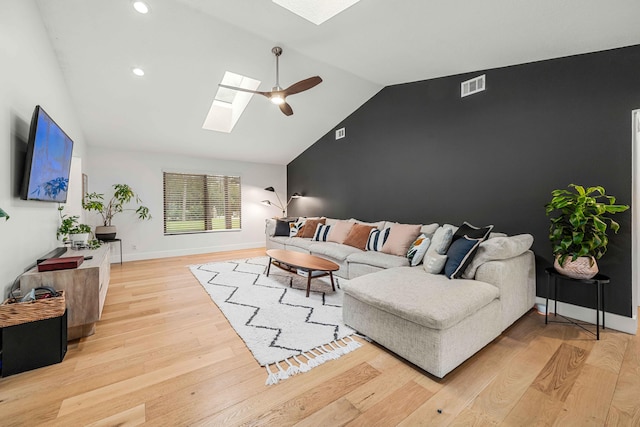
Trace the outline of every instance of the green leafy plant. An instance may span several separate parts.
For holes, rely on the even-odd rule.
[[[57,230],[56,235],[58,239],[63,238],[62,241],[65,242],[70,234],[76,234],[91,233],[92,231],[90,225],[78,223],[79,216],[70,216],[63,214],[64,206],[58,207],[61,223]]]
[[[597,186],[585,188],[579,185],[569,184],[570,190],[560,189],[552,191],[552,200],[545,206],[547,216],[556,215],[551,218],[549,237],[554,255],[559,257],[559,263],[563,266],[567,257],[571,256],[572,261],[584,256],[600,259],[606,251],[608,243],[607,230],[611,229],[615,234],[620,229],[619,224],[607,215],[623,212],[629,209],[628,205],[615,204],[616,200],[613,196],[606,195],[603,186]]]
[[[139,219],[143,220],[151,218],[148,207],[141,205],[142,201],[129,185],[125,184],[113,184],[114,191],[113,196],[105,204],[104,194],[100,193],[90,193],[86,194],[83,203],[83,207],[85,210],[98,212],[101,215],[104,226],[111,226],[113,217],[117,214],[129,210],[135,211]],[[139,206],[136,208],[125,208],[126,205],[132,202],[133,200]]]

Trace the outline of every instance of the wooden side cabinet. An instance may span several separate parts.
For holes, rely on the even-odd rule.
[[[91,335],[95,332],[95,323],[100,319],[109,284],[110,272],[109,245],[105,245],[95,250],[69,250],[61,257],[72,256],[93,256],[91,260],[85,260],[79,268],[44,272],[38,272],[36,267],[23,274],[20,280],[20,286],[22,295],[37,287],[44,286],[50,286],[57,290],[65,290],[65,295],[68,321],[67,339],[71,340]]]

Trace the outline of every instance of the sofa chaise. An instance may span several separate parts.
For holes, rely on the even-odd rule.
[[[446,224],[404,225],[386,221],[367,223],[355,220],[319,219],[299,219],[287,225],[291,229],[307,220],[314,231],[312,237],[298,237],[295,232],[278,236],[275,229],[283,225],[269,218],[266,225],[266,249],[276,248],[304,252],[334,261],[341,267],[335,274],[348,280],[339,281],[344,292],[343,319],[346,324],[393,352],[439,378],[443,377],[493,340],[534,306],[535,300],[535,256],[529,249],[534,240],[531,235],[506,236],[500,233],[491,233],[493,227],[479,228],[464,223],[460,228]],[[347,237],[357,228],[361,234],[369,233],[365,247],[355,247],[344,235],[325,241],[317,239],[316,232],[334,227],[336,232],[346,223],[354,223]],[[370,247],[373,235],[388,235],[387,243],[401,235],[405,232],[403,238],[412,242],[394,250],[384,251]],[[417,241],[423,241],[422,264],[409,256]],[[442,241],[442,235],[453,236],[447,243]],[[448,265],[456,258],[463,258],[454,262],[455,271]],[[461,254],[456,249],[474,247]]]

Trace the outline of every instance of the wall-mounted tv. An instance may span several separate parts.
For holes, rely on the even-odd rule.
[[[41,106],[37,105],[34,111],[30,127],[25,164],[25,168],[21,191],[21,200],[34,200],[66,203],[73,147],[73,141],[69,137],[44,110]]]

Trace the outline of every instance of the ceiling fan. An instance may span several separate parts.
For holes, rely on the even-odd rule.
[[[272,52],[276,57],[276,84],[271,91],[267,92],[251,90],[243,88],[219,84],[220,87],[240,91],[263,95],[271,100],[271,102],[279,106],[280,110],[286,115],[289,116],[293,114],[293,111],[291,107],[286,101],[287,96],[302,92],[312,88],[322,82],[322,79],[318,76],[316,76],[305,79],[293,84],[285,89],[282,89],[279,84],[279,58],[282,53],[282,48],[277,46],[272,48]]]

